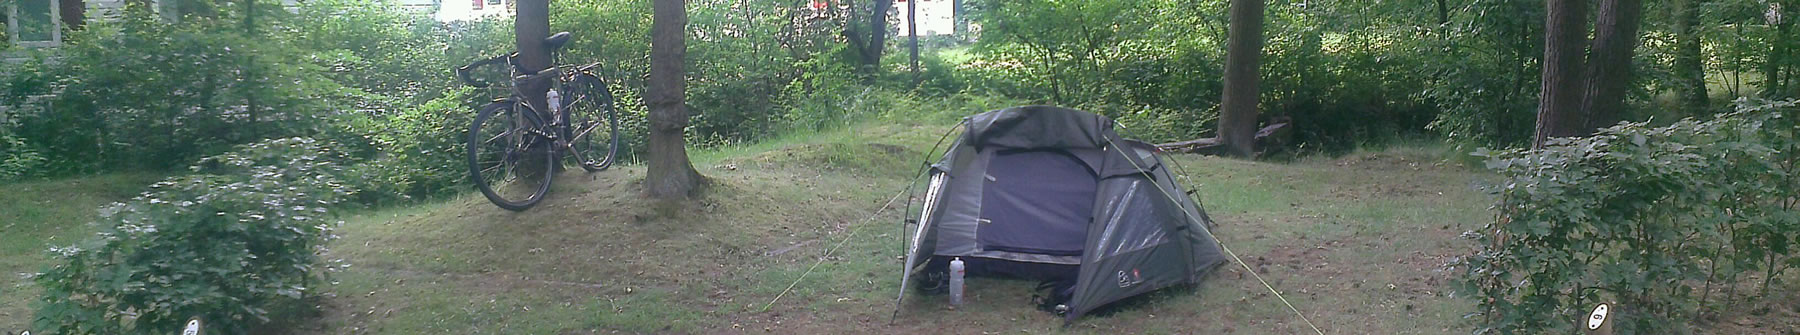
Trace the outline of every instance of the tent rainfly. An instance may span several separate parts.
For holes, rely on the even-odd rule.
[[[1003,276],[1071,283],[1062,309],[1067,323],[1106,304],[1173,285],[1197,283],[1224,259],[1205,212],[1177,184],[1153,145],[1119,137],[1110,118],[1082,111],[1052,106],[1022,106],[980,113],[964,119],[965,131],[931,168],[917,228],[910,235],[902,277],[900,299],[904,300],[907,285],[936,286],[952,257],[964,260],[969,276]]]

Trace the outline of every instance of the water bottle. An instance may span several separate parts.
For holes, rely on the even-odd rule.
[[[950,278],[949,279],[949,288],[950,304],[954,307],[960,307],[963,302],[965,276],[966,272],[965,263],[958,258],[954,258],[949,265]]]
[[[560,112],[561,107],[562,109],[560,95],[556,90],[552,89],[547,91],[546,94],[547,105],[548,105],[551,112]]]

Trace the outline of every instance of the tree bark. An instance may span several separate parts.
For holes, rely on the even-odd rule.
[[[526,71],[535,73],[551,66],[549,52],[542,43],[549,34],[548,14],[549,14],[548,0],[520,0],[515,3],[515,47],[518,53],[517,62]],[[547,113],[545,96],[550,86],[548,81],[540,81],[521,87],[528,104],[541,113]]]
[[[881,57],[885,45],[888,14],[893,5],[894,0],[874,0],[870,12],[869,20],[863,29],[867,31],[858,31],[855,22],[849,22],[846,29],[845,36],[860,62],[860,71],[871,74],[879,71]]]
[[[250,135],[250,141],[260,140],[263,135],[260,131],[261,127],[259,113],[260,109],[259,98],[261,85],[255,71],[257,66],[255,52],[247,52],[243,72],[243,81],[246,88],[246,115],[248,119],[247,131]],[[244,19],[243,24],[246,36],[253,41],[258,41],[260,37],[257,32],[255,24],[256,12],[256,0],[243,0],[244,10]],[[254,49],[246,49],[250,51]]]
[[[653,0],[653,20],[651,30],[651,65],[645,99],[649,109],[650,128],[645,193],[651,197],[661,199],[683,199],[692,195],[706,180],[693,168],[685,151],[684,131],[690,121],[685,104],[685,39],[687,20],[684,0]]]
[[[1533,141],[1533,148],[1542,148],[1548,138],[1580,135],[1579,129],[1586,125],[1586,119],[1580,110],[1582,99],[1584,58],[1583,46],[1586,39],[1587,0],[1547,0],[1546,5],[1545,53],[1542,69],[1542,84],[1535,135]]]
[[[1576,131],[1580,135],[1591,135],[1596,129],[1610,126],[1619,122],[1624,106],[1624,97],[1632,79],[1632,60],[1639,38],[1638,31],[1642,15],[1642,0],[1602,0],[1595,24],[1595,37],[1592,42],[1588,64],[1582,112],[1586,115],[1587,123]]]
[[[907,26],[909,38],[910,58],[910,70],[912,73],[913,87],[918,87],[920,83],[919,44],[918,43],[919,38],[917,30],[917,10],[918,0],[914,0],[907,3]]]
[[[71,30],[79,30],[83,28],[85,24],[85,1],[61,0],[59,3],[59,14],[64,26]]]
[[[1447,25],[1449,22],[1449,11],[1447,5],[1446,0],[1436,0],[1436,5],[1438,12],[1438,21],[1437,23],[1441,26]]]
[[[1765,15],[1775,21],[1769,22],[1773,27],[1775,32],[1769,43],[1769,52],[1765,58],[1763,87],[1764,91],[1763,98],[1774,99],[1782,97],[1786,90],[1783,86],[1782,74],[1783,66],[1787,59],[1794,56],[1787,50],[1792,38],[1791,27],[1796,18],[1789,16],[1794,12],[1800,12],[1786,7],[1794,5],[1789,3],[1772,1],[1768,10],[1774,15]]]
[[[514,3],[515,7],[515,47],[518,55],[515,61],[521,69],[532,74],[541,71],[551,66],[549,51],[542,42],[549,36],[548,14],[549,14],[548,0],[519,0]],[[550,115],[545,95],[551,86],[550,80],[537,80],[529,82],[514,82],[525,101],[540,118],[547,120]],[[552,178],[537,171],[553,171],[540,166],[545,160],[541,158],[533,159],[524,159],[522,173],[516,177],[532,180],[539,178]],[[531,150],[529,156],[550,155],[549,145],[544,145],[542,150]],[[514,120],[515,124],[526,124],[525,119]],[[514,115],[515,119],[524,117],[519,115]],[[558,165],[549,169],[559,169]]]
[[[1254,136],[1258,111],[1259,95],[1259,71],[1261,51],[1263,44],[1262,28],[1264,9],[1264,0],[1231,0],[1229,12],[1230,17],[1223,93],[1218,124],[1218,134],[1227,154],[1242,157],[1254,156]]]
[[[1676,78],[1677,93],[1685,110],[1692,115],[1702,115],[1708,110],[1710,103],[1705,80],[1704,65],[1702,61],[1701,39],[1697,30],[1699,26],[1699,0],[1675,0],[1676,18],[1674,28],[1676,42],[1675,47],[1674,71]]]

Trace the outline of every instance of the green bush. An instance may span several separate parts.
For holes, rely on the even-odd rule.
[[[1755,296],[1736,292],[1741,284],[1757,285],[1765,292],[1785,270],[1800,263],[1800,253],[1789,245],[1800,236],[1800,109],[1791,101],[1750,107],[1707,121],[1688,119],[1655,129],[1642,123],[1625,123],[1602,130],[1593,137],[1554,139],[1545,149],[1480,152],[1504,179],[1492,190],[1498,194],[1497,221],[1465,235],[1479,240],[1485,248],[1458,261],[1464,278],[1461,290],[1477,301],[1483,333],[1568,333],[1596,302],[1618,302],[1621,333],[1676,333],[1697,316]]]
[[[39,169],[46,163],[46,159],[33,148],[29,147],[23,140],[17,137],[8,135],[0,135],[0,182],[15,180],[25,177],[33,176],[39,173]]]
[[[461,189],[466,184],[468,173],[465,152],[466,132],[476,113],[474,106],[480,99],[467,89],[458,89],[447,92],[444,96],[404,110],[385,119],[362,118],[341,120],[350,133],[358,134],[369,141],[373,154],[367,159],[348,168],[345,175],[346,181],[360,190],[357,202],[370,205],[384,205],[419,197],[428,197],[448,194]]]
[[[301,2],[292,21],[293,28],[290,32],[270,37],[288,39],[301,52],[316,51],[318,59],[325,60],[333,81],[405,103],[420,103],[437,97],[451,82],[451,68],[474,59],[450,59],[453,48],[476,47],[479,54],[497,54],[487,40],[464,40],[451,43],[452,33],[461,33],[435,20],[427,13],[409,10],[390,0],[314,0]]]
[[[266,321],[268,308],[304,297],[314,290],[330,265],[320,260],[328,240],[334,238],[331,207],[354,192],[336,179],[343,154],[310,139],[290,138],[264,141],[239,147],[236,151],[203,159],[193,169],[197,174],[166,179],[133,200],[101,208],[98,235],[78,244],[50,249],[57,262],[34,279],[46,291],[37,307],[33,328],[54,334],[174,334],[188,317],[201,317],[229,333],[243,333],[247,326]]]
[[[190,17],[174,23],[161,20],[147,9],[135,5],[117,19],[98,21],[72,33],[56,51],[57,61],[22,70],[35,71],[39,78],[21,78],[10,91],[49,96],[46,107],[16,115],[20,123],[15,134],[43,150],[63,173],[129,170],[173,170],[202,157],[230,150],[234,145],[281,137],[311,134],[327,114],[351,108],[368,99],[367,95],[326,78],[325,64],[279,39],[271,39],[248,33],[242,24],[241,9],[220,8],[218,17]],[[278,6],[264,4],[256,22],[274,25],[290,15]],[[234,1],[220,6],[239,6]]]

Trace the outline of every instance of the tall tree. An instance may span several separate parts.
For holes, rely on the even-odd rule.
[[[1792,7],[1800,7],[1795,3],[1800,1],[1769,1],[1764,16],[1775,32],[1768,44],[1770,49],[1765,58],[1764,73],[1763,96],[1767,98],[1778,98],[1785,94],[1783,74],[1783,65],[1795,57],[1789,46],[1793,39],[1792,27],[1796,18],[1792,17],[1793,13],[1800,12]]]
[[[533,72],[541,71],[551,66],[549,51],[542,42],[549,36],[548,8],[549,0],[520,0],[515,3],[515,47],[518,53],[517,61],[522,70]],[[547,112],[546,94],[550,87],[550,82],[545,80],[528,83],[520,88],[524,94],[528,104],[538,111]]]
[[[679,199],[689,197],[706,181],[692,166],[686,153],[683,134],[690,121],[685,104],[685,73],[684,64],[686,51],[685,38],[688,18],[685,9],[685,0],[653,0],[651,39],[650,69],[645,98],[649,112],[650,127],[645,191],[649,196],[660,199]]]
[[[543,42],[549,36],[548,7],[549,0],[519,0],[514,3],[515,7],[514,37],[515,47],[518,55],[516,59],[522,70],[534,73],[549,68],[551,64],[549,52]],[[551,85],[550,78],[542,78],[536,81],[516,83],[527,104],[542,117],[548,117],[549,112],[546,95]],[[552,177],[533,173],[526,173],[517,177],[529,179]],[[543,159],[525,159],[528,165],[542,164]],[[530,155],[546,155],[551,154],[546,150],[534,150]],[[548,171],[540,167],[528,167],[520,171]]]
[[[909,39],[910,59],[910,71],[912,72],[913,86],[916,87],[920,84],[921,77],[920,76],[919,51],[917,24],[917,6],[919,1],[909,1],[906,6],[907,8],[907,31]]]
[[[1589,135],[1595,129],[1612,125],[1619,121],[1625,95],[1631,81],[1631,63],[1639,37],[1638,31],[1642,15],[1642,0],[1602,0],[1595,24],[1595,34],[1591,46],[1586,78],[1586,87],[1581,110],[1586,116],[1586,124],[1577,129],[1578,135]]]
[[[1228,41],[1223,90],[1218,127],[1218,134],[1227,154],[1248,158],[1254,154],[1254,135],[1256,131],[1259,97],[1259,72],[1261,52],[1263,45],[1263,31],[1264,0],[1230,0]]]
[[[1436,6],[1438,15],[1438,19],[1437,23],[1441,26],[1449,24],[1449,10],[1445,0],[1436,0]]]
[[[866,73],[874,73],[880,69],[880,60],[886,43],[888,14],[895,0],[874,0],[869,11],[868,21],[861,26],[856,21],[855,14],[851,16],[845,24],[844,34],[851,50],[855,53],[860,64],[860,70]]]
[[[261,85],[256,74],[256,64],[255,53],[246,53],[246,60],[242,78],[244,85],[251,90],[246,96],[246,116],[248,120],[247,131],[252,139],[259,139],[263,136],[258,130],[262,125],[258,124],[260,105],[258,99],[259,93],[254,91]],[[256,11],[256,0],[243,0],[244,12],[243,26],[246,37],[252,41],[261,40],[255,25]]]
[[[1704,113],[1709,107],[1710,103],[1706,85],[1702,55],[1700,35],[1698,31],[1701,0],[1674,0],[1675,14],[1674,31],[1675,39],[1674,72],[1676,79],[1676,91],[1686,112],[1695,114]]]
[[[1542,62],[1542,84],[1535,135],[1533,141],[1533,148],[1541,148],[1549,137],[1579,136],[1581,127],[1586,126],[1586,120],[1580,109],[1582,102],[1584,49],[1587,33],[1586,24],[1587,0],[1546,0],[1545,56]]]

